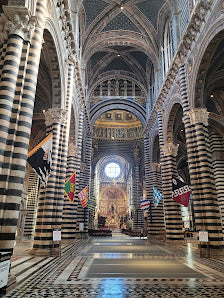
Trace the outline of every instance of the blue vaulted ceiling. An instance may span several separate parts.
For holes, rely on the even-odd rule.
[[[135,25],[124,13],[121,13],[115,17],[103,30],[103,31],[118,30],[128,30],[136,32],[139,32],[138,28]]]
[[[105,1],[97,0],[84,0],[83,3],[85,9],[86,17],[86,27],[90,27],[89,26],[97,17],[108,5],[108,3],[103,2]]]
[[[155,28],[156,30],[157,26],[157,21],[158,13],[164,3],[164,0],[147,0],[136,4],[137,8],[141,11],[152,24]]]

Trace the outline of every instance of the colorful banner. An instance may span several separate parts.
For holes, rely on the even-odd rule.
[[[93,210],[95,210],[96,205],[96,201],[95,196],[92,196],[92,197],[88,199],[88,201],[87,205],[88,209]]]
[[[148,209],[150,205],[150,202],[147,200],[143,200],[142,202],[141,200],[140,207],[143,211],[144,210]]]
[[[86,186],[78,195],[79,198],[83,208],[85,208],[87,206],[88,200],[88,186]]]
[[[173,176],[172,179],[172,186],[173,192],[172,197],[173,195],[173,200],[174,200],[179,203],[187,207],[189,203],[189,200],[191,192],[190,186],[185,183],[178,178]]]
[[[44,140],[28,153],[27,160],[39,177],[44,187],[46,187],[48,179],[49,178],[52,167],[52,141],[53,133],[50,133]]]
[[[163,198],[163,196],[156,187],[153,186],[153,203],[155,207],[157,207],[159,203]]]
[[[65,185],[65,186],[64,190],[66,195],[72,204],[74,202],[76,187],[76,171],[66,180]]]

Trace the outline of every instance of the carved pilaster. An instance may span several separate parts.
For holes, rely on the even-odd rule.
[[[190,119],[190,123],[193,125],[197,124],[198,123],[202,123],[206,126],[208,126],[208,123],[209,113],[206,109],[196,108],[194,109],[193,109],[187,113],[187,114]]]
[[[31,41],[32,36],[36,25],[37,23],[36,17],[30,15],[30,14],[27,8],[23,7],[5,6],[3,7],[5,15],[8,19],[1,31],[2,31],[1,35],[6,39],[9,34],[15,34],[19,36],[25,40],[26,41]]]
[[[179,144],[176,144],[168,143],[162,146],[162,148],[163,154],[167,156],[171,156],[175,157],[177,156]]]
[[[61,124],[65,124],[67,117],[67,112],[59,108],[52,108],[45,112],[44,113],[45,119],[45,123],[47,127],[49,127],[54,123]]]

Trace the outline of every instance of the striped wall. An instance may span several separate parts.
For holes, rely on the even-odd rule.
[[[32,37],[31,44],[23,39],[25,35],[17,30],[15,34],[11,31],[1,50],[1,61],[0,65],[1,69],[0,94],[1,105],[0,106],[0,117],[1,121],[0,132],[1,137],[0,140],[0,162],[1,166],[0,179],[0,217],[1,221],[0,240],[0,246],[2,250],[13,250],[17,221],[23,186],[28,148],[32,118],[35,94],[41,48],[44,22],[44,16],[46,8],[46,0],[38,0],[36,8],[36,15],[38,22]],[[15,10],[15,13],[21,13]]]

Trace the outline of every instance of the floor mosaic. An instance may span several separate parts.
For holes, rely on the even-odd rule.
[[[117,233],[112,238],[106,239],[92,239],[79,241],[75,245],[71,245],[65,248],[61,257],[46,258],[42,260],[35,258],[31,260],[27,257],[23,259],[15,258],[14,268],[18,273],[17,280],[21,281],[8,293],[4,297],[26,298],[31,297],[91,297],[95,298],[102,297],[174,297],[224,297],[224,258],[214,259],[200,258],[197,254],[194,246],[188,245],[169,247],[168,245],[151,243],[147,240],[143,240],[133,239]],[[25,274],[24,270],[20,271],[20,266],[25,266],[28,261],[36,264],[31,274],[22,279],[20,274]],[[139,274],[140,270],[144,271],[144,277]],[[134,277],[128,276],[131,271]],[[119,272],[123,272],[121,277],[119,277]],[[114,273],[117,277],[112,277]]]

